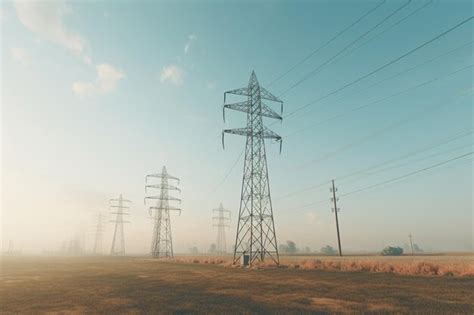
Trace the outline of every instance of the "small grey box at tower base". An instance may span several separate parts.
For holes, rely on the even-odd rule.
[[[248,266],[249,264],[250,257],[249,254],[248,254],[244,252],[242,256],[241,257],[241,265],[244,266]]]

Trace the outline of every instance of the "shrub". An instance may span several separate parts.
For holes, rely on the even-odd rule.
[[[321,250],[320,250],[322,254],[329,255],[336,255],[337,253],[337,252],[332,246],[328,245],[325,245],[327,246],[321,248]]]
[[[399,256],[403,254],[403,249],[400,247],[395,247],[387,246],[382,250],[381,254],[385,256]]]

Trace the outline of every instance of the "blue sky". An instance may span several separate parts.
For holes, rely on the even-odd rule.
[[[227,112],[225,125],[222,120],[223,91],[246,86],[253,69],[262,85],[278,96],[407,1],[387,1],[363,20],[274,84],[268,84],[376,5],[377,1],[347,1],[175,2],[96,2],[1,2],[2,188],[2,242],[13,239],[26,250],[50,249],[79,234],[91,239],[97,212],[107,210],[107,200],[121,193],[133,201],[131,223],[126,229],[128,248],[136,253],[148,251],[152,227],[143,203],[144,176],[166,165],[169,172],[182,179],[182,216],[172,216],[176,251],[185,251],[192,245],[205,252],[218,232],[211,229],[211,210],[221,202],[234,213],[227,240],[233,239],[239,204],[243,159],[236,161],[243,149],[244,138],[226,136],[226,150],[222,150],[220,135],[223,128],[244,127],[246,117],[240,112]],[[407,164],[375,174],[366,173],[356,181],[337,181],[339,177],[387,161],[472,129],[472,67],[472,21],[382,71],[271,126],[284,139],[281,156],[277,145],[267,141],[267,154],[278,241],[295,240],[298,246],[318,249],[327,244],[336,245],[334,221],[329,202],[315,203],[329,197],[328,185],[291,194],[335,178],[341,195],[472,151],[472,134],[389,165]],[[410,231],[421,247],[439,250],[472,250],[472,161],[468,157],[398,182],[340,199],[342,247],[354,250],[377,250],[386,245],[403,245]],[[428,2],[414,0],[382,24],[315,75],[281,96],[285,103],[283,116],[388,62],[473,15],[471,1],[434,1],[396,25],[396,23]],[[457,48],[453,52],[372,87],[375,83]],[[350,110],[385,98],[433,79],[437,80],[355,111]],[[343,117],[317,124],[341,113]],[[33,237],[41,231],[43,238]]]

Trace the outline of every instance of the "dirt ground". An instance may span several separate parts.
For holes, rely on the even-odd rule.
[[[304,270],[288,268],[251,269],[233,268],[215,265],[169,262],[148,258],[116,257],[93,258],[25,257],[1,257],[0,295],[0,313],[126,313],[292,313],[406,313],[410,312],[447,314],[452,313],[474,314],[474,277],[419,276],[401,275],[387,273],[349,272],[321,270]]]

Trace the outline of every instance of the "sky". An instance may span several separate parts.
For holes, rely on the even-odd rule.
[[[222,149],[221,130],[246,126],[245,114],[228,110],[225,124],[222,118],[223,92],[246,86],[253,69],[261,85],[284,101],[283,122],[265,119],[265,124],[284,138],[281,155],[278,144],[266,141],[270,185],[278,244],[292,239],[301,248],[308,246],[313,250],[337,244],[334,215],[331,211],[329,180],[337,180],[342,249],[350,251],[379,251],[385,246],[407,244],[409,232],[422,249],[437,251],[464,251],[473,249],[472,147],[473,101],[473,24],[472,20],[373,74],[347,85],[428,41],[473,15],[472,1],[438,1],[386,1],[326,46],[327,42],[378,5],[379,1],[146,1],[2,1],[0,9],[1,61],[1,234],[3,250],[11,239],[16,249],[31,253],[55,250],[70,239],[82,239],[90,250],[99,212],[112,219],[107,201],[121,194],[131,200],[130,223],[125,226],[126,251],[131,254],[148,253],[153,225],[143,202],[145,175],[159,172],[165,164],[169,173],[180,178],[182,215],[171,214],[175,252],[186,252],[194,246],[204,253],[216,239],[217,231],[212,225],[212,210],[221,203],[232,212],[232,221],[227,231],[228,249],[233,245],[238,217],[245,138],[228,134]],[[105,252],[109,250],[114,225],[107,223],[104,241]],[[399,180],[395,178],[453,159],[457,159]],[[387,181],[384,185],[351,193]]]

